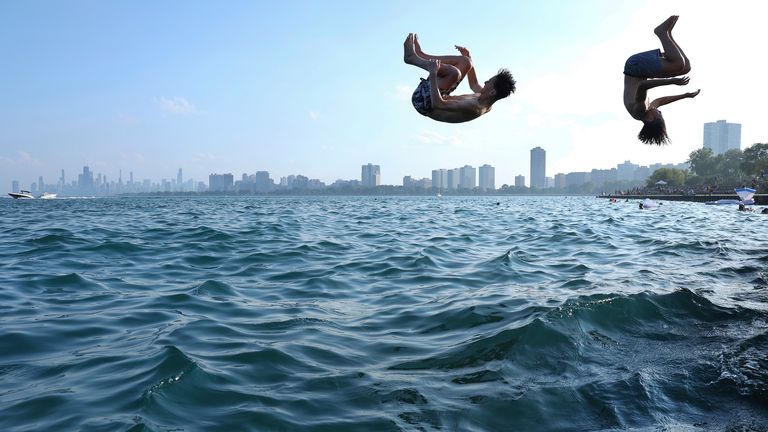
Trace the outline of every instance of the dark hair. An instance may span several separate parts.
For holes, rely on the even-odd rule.
[[[499,70],[495,78],[494,84],[494,88],[496,95],[497,100],[504,98],[515,92],[516,88],[516,82],[513,77],[509,70],[504,68]]]
[[[646,144],[655,144],[660,146],[669,143],[669,138],[667,134],[665,122],[661,116],[658,116],[651,121],[645,122],[638,135],[639,140]]]

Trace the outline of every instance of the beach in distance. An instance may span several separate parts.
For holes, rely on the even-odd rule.
[[[421,197],[287,196],[135,196],[91,199],[0,200],[0,430],[170,431],[177,430],[340,431],[568,431],[633,429],[675,431],[768,430],[768,215],[699,203],[670,201],[642,211],[636,201],[550,196]]]

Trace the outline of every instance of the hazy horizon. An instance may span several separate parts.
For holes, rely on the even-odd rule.
[[[360,166],[368,162],[382,166],[382,184],[401,184],[403,176],[430,177],[432,169],[489,164],[496,168],[496,185],[513,184],[516,174],[529,178],[529,151],[538,145],[547,151],[547,175],[611,168],[627,160],[640,165],[684,162],[690,152],[702,147],[703,123],[721,120],[742,124],[742,148],[768,140],[768,125],[762,118],[766,89],[750,80],[752,72],[765,70],[768,60],[761,55],[761,4],[739,1],[720,3],[642,1],[638,2],[593,1],[570,3],[551,0],[534,4],[473,3],[469,19],[465,2],[361,4],[350,2],[290,2],[264,5],[247,2],[212,3],[98,2],[13,2],[0,4],[0,45],[2,49],[0,89],[0,184],[9,189],[12,179],[27,187],[41,175],[52,184],[64,168],[69,183],[85,165],[113,180],[133,170],[135,180],[173,178],[181,167],[185,177],[207,182],[209,173],[251,174],[267,170],[274,179],[298,173],[330,183],[337,179],[360,179]],[[408,32],[417,32],[427,53],[452,54],[454,43],[469,47],[481,81],[506,66],[518,80],[518,92],[496,104],[489,115],[465,124],[440,124],[416,113],[409,102],[411,92],[426,73],[402,62],[402,43]],[[663,148],[643,145],[635,138],[641,124],[629,117],[621,102],[623,62],[630,54],[661,47],[651,30],[671,13],[681,15],[673,34],[693,64],[688,87],[667,86],[651,90],[650,98],[702,88],[700,96],[664,108],[672,144]],[[456,93],[469,92],[465,81]]]

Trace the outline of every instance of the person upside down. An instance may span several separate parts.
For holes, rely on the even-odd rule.
[[[460,123],[473,120],[489,112],[495,102],[508,96],[516,90],[516,83],[508,69],[501,69],[496,75],[485,81],[484,85],[479,85],[476,74],[469,51],[464,47],[455,45],[461,55],[436,56],[428,55],[422,51],[416,34],[410,32],[404,43],[404,62],[421,68],[429,72],[428,78],[422,79],[412,96],[412,102],[415,109],[421,114],[434,120],[449,123]],[[451,95],[466,75],[471,90],[475,93],[462,95]]]
[[[665,85],[688,85],[689,77],[676,77],[689,73],[691,69],[690,61],[672,37],[671,32],[679,17],[673,15],[655,28],[654,32],[661,42],[664,52],[658,49],[632,55],[626,61],[624,71],[624,106],[633,118],[643,122],[643,126],[637,137],[642,143],[660,145],[668,143],[669,139],[664,118],[658,107],[686,98],[694,98],[699,94],[700,90],[694,92],[671,96],[660,97],[650,102],[648,100],[647,91],[652,88]]]

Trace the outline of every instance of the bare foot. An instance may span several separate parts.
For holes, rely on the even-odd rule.
[[[424,57],[424,53],[421,48],[420,45],[417,34],[414,34],[414,44],[415,52],[418,56],[423,57]]]
[[[662,23],[654,29],[654,33],[658,36],[666,32],[670,32],[679,18],[680,17],[676,15],[672,15]]]
[[[414,48],[414,34],[410,32],[404,43],[404,62],[407,64],[414,64],[414,60],[417,55],[416,54]]]

